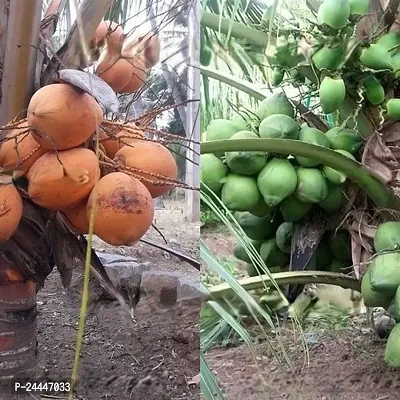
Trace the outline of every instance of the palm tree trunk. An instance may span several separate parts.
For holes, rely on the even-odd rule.
[[[0,0],[0,13],[1,25],[7,28],[0,43],[0,63],[3,67],[3,71],[0,77],[0,126],[5,124],[18,115],[20,111],[26,109],[33,90],[38,40],[42,0],[16,0],[11,2]],[[18,265],[11,265],[0,256],[0,382],[3,383],[15,378],[31,376],[37,364],[36,335],[36,285],[33,279],[28,280],[24,278]]]

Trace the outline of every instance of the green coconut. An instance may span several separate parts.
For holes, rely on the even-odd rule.
[[[312,204],[303,202],[299,200],[293,196],[290,196],[282,201],[280,204],[280,211],[283,217],[286,222],[296,222],[303,218],[312,208]]]
[[[283,80],[284,76],[284,70],[278,67],[277,67],[273,70],[271,82],[272,86],[276,87],[276,86],[280,85]]]
[[[400,253],[395,252],[386,253],[380,254],[373,259],[370,269],[370,276],[371,286],[373,290],[378,292],[383,293],[389,297],[393,297],[395,294],[397,289],[400,284]]]
[[[256,216],[261,217],[262,217],[268,214],[269,215],[271,214],[274,209],[274,207],[268,206],[265,202],[263,198],[261,198],[259,202],[255,207],[250,210],[250,213]]]
[[[395,72],[395,76],[396,78],[400,78],[400,52],[399,52],[394,55],[393,55],[391,59],[392,59],[393,68]]]
[[[292,165],[289,160],[285,159],[275,158],[267,162],[266,166],[261,171],[258,176],[257,181],[258,187],[264,199],[265,203],[269,206],[276,206],[283,200],[291,195],[297,187],[297,176],[295,168]]]
[[[229,209],[233,211],[248,211],[256,206],[261,199],[261,195],[258,189],[256,178],[235,174],[228,174],[228,176],[224,178],[224,183],[221,192],[221,199],[224,205]]]
[[[320,101],[321,107],[326,114],[330,114],[337,110],[342,104],[345,98],[346,92],[345,84],[343,80],[339,78],[331,78],[327,76],[322,81],[320,85],[319,92]]]
[[[207,141],[221,140],[230,139],[233,135],[239,131],[238,127],[232,121],[224,119],[214,119],[208,124],[207,129]]]
[[[325,134],[321,131],[317,129],[309,127],[305,127],[300,130],[299,138],[301,141],[324,147],[330,148],[330,143],[328,139]],[[301,165],[308,167],[313,167],[319,165],[320,161],[309,158],[303,157],[296,157],[297,162]]]
[[[332,256],[336,259],[343,262],[351,262],[352,258],[351,253],[351,242],[349,233],[345,230],[338,230],[330,235],[328,243]]]
[[[291,251],[292,234],[293,228],[293,223],[285,222],[280,225],[276,231],[276,242],[279,249],[285,253],[291,254]]]
[[[343,187],[339,185],[334,185],[330,183],[328,185],[329,190],[328,194],[325,199],[318,203],[321,208],[329,213],[335,213],[341,209],[346,199],[343,191]]]
[[[247,263],[251,263],[251,260],[244,247],[241,243],[236,243],[235,247],[234,245],[233,253],[236,258]],[[257,252],[259,252],[261,245],[264,242],[260,241],[255,241],[253,240],[251,241]]]
[[[400,250],[400,222],[395,221],[385,222],[378,225],[374,238],[374,245],[376,252]]]
[[[400,324],[396,324],[390,333],[386,345],[384,358],[389,367],[396,368],[400,368]]]
[[[232,172],[239,174],[246,175],[253,175],[258,174],[265,165],[268,157],[267,153],[260,151],[237,151],[235,152],[225,152],[225,158],[226,162]],[[253,132],[249,131],[241,131],[236,133],[232,136],[230,140],[251,139],[259,139],[258,135]]]
[[[312,58],[313,63],[318,70],[335,70],[340,64],[343,60],[344,56],[344,52],[341,45],[337,45],[333,46],[324,46],[315,52]]]
[[[382,307],[387,308],[390,304],[392,300],[392,296],[387,296],[386,294],[378,292],[372,289],[370,278],[370,268],[368,268],[361,280],[361,291],[364,303],[366,307]]]
[[[385,99],[385,92],[383,87],[380,83],[374,76],[370,75],[364,80],[365,94],[366,97],[369,102],[373,105],[378,105],[382,103]]]
[[[214,193],[219,194],[223,184],[223,179],[227,176],[228,170],[227,166],[217,157],[213,154],[202,154],[200,157],[201,182],[208,186]],[[205,191],[207,190],[203,184],[201,184],[201,190]]]
[[[235,114],[232,119],[232,123],[237,127],[237,132],[244,131],[248,130],[248,119],[240,114]]]
[[[262,120],[267,117],[274,114],[281,114],[286,115],[292,118],[296,117],[295,116],[295,110],[293,106],[289,101],[284,93],[279,93],[265,99],[261,102],[258,109],[255,113],[259,116],[260,120]]]
[[[263,240],[268,239],[274,237],[277,229],[282,221],[281,217],[276,213],[275,213],[261,217],[258,217],[248,212],[236,212],[234,215],[238,223],[249,238],[253,240]]]
[[[400,119],[400,99],[393,99],[395,98],[391,99],[386,103],[387,113],[387,118],[394,121],[399,121]]]
[[[297,84],[301,84],[305,82],[305,78],[296,67],[295,69],[291,69],[289,73],[290,75],[291,80],[293,85],[295,83]]]
[[[321,24],[325,24],[335,29],[340,29],[344,27],[347,23],[350,16],[350,7],[349,0],[324,0],[320,7],[318,11],[318,22]]]
[[[360,61],[364,66],[374,70],[382,70],[386,69],[393,70],[393,66],[390,54],[385,47],[381,46],[377,44],[372,44],[368,47],[363,49],[360,56]]]
[[[379,46],[387,51],[392,56],[394,56],[399,50],[399,49],[395,47],[400,45],[400,33],[395,31],[391,31],[381,37],[376,43]]]
[[[338,185],[343,184],[346,180],[347,178],[345,174],[332,168],[327,166],[323,166],[322,170],[325,177],[333,184]],[[356,161],[355,157],[350,153],[344,150],[335,150],[335,152],[337,152],[355,161]]]
[[[399,286],[396,291],[395,296],[390,306],[390,313],[393,318],[398,322],[400,321],[400,286]]]
[[[319,169],[302,167],[301,166],[296,169],[297,175],[297,186],[294,194],[297,199],[304,202],[313,203],[318,203],[324,200],[328,194],[328,184],[326,180]]]
[[[334,127],[325,133],[325,134],[328,139],[330,143],[330,147],[334,150],[344,150],[352,154],[357,153],[361,147],[362,143],[362,139],[360,135],[356,131],[345,128],[338,127]]]
[[[207,132],[206,141],[224,140],[229,139],[236,133],[240,130],[232,121],[224,119],[213,119],[209,124],[206,130]],[[223,157],[225,153],[215,153],[215,155],[219,157]]]
[[[260,251],[260,255],[264,262],[268,268],[273,267],[277,267],[286,265],[289,261],[289,255],[281,251],[277,245],[275,237],[264,242],[261,246]]]
[[[270,138],[293,139],[298,139],[299,135],[299,126],[296,121],[292,118],[286,115],[282,114],[274,114],[264,118],[259,127],[259,134],[261,138]]]
[[[356,16],[363,16],[368,13],[369,8],[370,0],[349,0],[350,8],[350,14]]]

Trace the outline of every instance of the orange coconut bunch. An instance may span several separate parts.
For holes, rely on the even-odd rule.
[[[160,196],[179,184],[176,180],[178,170],[174,157],[166,147],[144,137],[144,124],[114,122],[103,120],[103,110],[92,96],[69,83],[57,83],[43,87],[34,94],[28,106],[26,121],[15,122],[6,127],[7,133],[0,149],[0,175],[2,170],[16,170],[16,176],[26,175],[28,186],[25,194],[39,206],[62,214],[65,220],[77,233],[85,234],[89,233],[89,221],[94,211],[94,233],[110,245],[130,245],[136,243],[150,228],[154,214],[153,198]],[[6,185],[0,181],[0,241],[8,240],[16,231],[22,215],[22,200],[19,192],[9,177]],[[92,145],[94,137],[98,137],[105,156],[99,160]],[[155,55],[148,55],[146,67],[157,60],[157,50]],[[137,53],[148,53],[148,48],[136,46]],[[111,170],[101,176],[104,165]],[[102,42],[99,35],[96,43]],[[106,38],[110,39],[108,30]]]
[[[150,68],[159,61],[160,45],[158,35],[151,33],[144,35],[135,35],[125,39],[125,36],[116,28],[112,29],[109,21],[103,21],[96,30],[95,38],[100,37],[104,34],[104,24],[110,26],[105,38],[105,44],[101,51],[96,70],[96,74],[102,78],[116,93],[128,93],[133,92],[139,89],[144,85]]]

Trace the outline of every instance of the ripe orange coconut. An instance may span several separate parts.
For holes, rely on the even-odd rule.
[[[97,158],[94,152],[88,149],[82,148],[78,148],[57,152],[48,152],[37,160],[32,166],[28,172],[27,177],[29,182],[28,189],[28,193],[32,200],[38,205],[51,210],[62,210],[72,208],[88,197],[95,184],[100,179],[100,170]]]
[[[17,177],[23,176],[37,159],[48,151],[38,144],[29,131],[25,133],[26,129],[14,129],[9,132],[7,136],[10,140],[3,142],[0,148],[0,167],[1,167],[7,170],[15,170]],[[22,127],[27,126],[26,122],[17,125],[17,127]]]
[[[92,44],[97,47],[104,46],[106,39],[108,39],[107,42],[108,48],[112,48],[113,51],[120,51],[121,49],[124,37],[124,33],[122,27],[116,23],[108,20],[104,21],[104,19],[97,28],[91,43]]]
[[[141,141],[139,140],[127,146],[122,147],[117,153],[114,159],[118,167],[124,168],[126,167],[137,168],[147,172],[136,172],[135,173],[153,181],[162,181],[161,178],[154,177],[147,173],[148,172],[162,175],[168,178],[175,180],[177,179],[178,169],[175,159],[167,148],[158,143],[147,141]],[[159,197],[170,190],[172,186],[167,184],[158,185],[143,181],[143,184],[147,187],[153,198]]]
[[[89,221],[87,215],[87,206],[88,198],[86,198],[75,206],[62,211],[62,212],[71,225],[75,230],[81,234],[88,234],[89,230]]]
[[[99,133],[99,140],[105,149],[106,154],[109,158],[113,159],[120,148],[133,141],[139,140],[141,139],[133,139],[125,137],[120,136],[128,136],[133,134],[117,127],[105,127],[105,131],[101,130]],[[143,137],[142,133],[138,131],[136,135]],[[121,140],[117,139],[121,138]]]
[[[44,148],[49,149],[65,150],[78,146],[87,140],[101,123],[103,117],[103,113],[99,105],[92,96],[73,86],[68,84],[59,83],[45,86],[38,90],[32,97],[28,107],[28,125],[38,130],[33,136],[38,143]]]
[[[151,226],[154,215],[154,211],[152,197],[144,185],[138,180],[120,172],[115,172],[102,177],[96,185],[89,197],[87,209],[89,219],[94,204],[96,214],[94,228],[94,233],[106,242],[112,245],[131,245],[137,242],[147,231]]]
[[[96,68],[96,75],[100,76],[115,92],[119,93],[124,87],[128,85],[131,79],[132,75],[132,67],[128,61],[117,56],[106,55],[99,64]]]
[[[144,59],[140,55],[133,58],[124,60],[130,64],[130,73],[131,71],[130,79],[127,85],[122,89],[117,92],[119,93],[130,93],[138,90],[145,84],[147,76],[148,69],[146,68]]]
[[[22,217],[23,209],[23,205],[22,200],[15,186],[12,184],[9,176],[0,176],[0,242],[7,241],[13,235],[17,228]]]

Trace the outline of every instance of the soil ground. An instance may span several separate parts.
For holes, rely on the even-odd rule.
[[[398,371],[389,370],[384,361],[385,341],[380,341],[367,323],[365,314],[356,316],[340,314],[340,316],[332,314],[324,317],[324,322],[306,323],[303,328],[303,341],[299,331],[288,325],[279,330],[281,340],[285,348],[292,367],[281,366],[276,359],[265,337],[254,344],[254,357],[248,346],[232,342],[229,346],[213,348],[207,355],[208,362],[228,400],[240,399],[253,400],[279,399],[310,400],[400,400],[400,375]],[[232,257],[233,240],[228,233],[218,228],[202,229],[202,237],[210,248],[214,251],[228,268],[240,268],[240,264],[236,263]],[[278,338],[270,334],[274,348],[278,343]],[[308,345],[305,352],[304,339]]]
[[[199,399],[199,385],[190,381],[199,374],[199,307],[180,306],[161,312],[142,313],[135,323],[124,314],[118,305],[109,302],[100,304],[94,313],[88,315],[80,364],[77,398],[81,400],[122,400],[126,399],[145,400],[155,399],[160,400]],[[57,271],[52,272],[38,296],[38,307],[39,377],[48,380],[69,380],[71,376],[78,326],[79,304],[66,293],[61,284]],[[168,246],[194,258],[198,259],[199,237],[199,224],[188,223],[184,219],[181,202],[166,201],[166,209],[156,211],[155,223],[168,241]],[[114,248],[97,239],[94,243],[95,250],[118,252],[125,255],[131,255],[143,262],[147,261],[157,268],[195,274],[196,270],[191,266],[164,252],[143,244],[130,248],[126,247]],[[162,239],[153,228],[145,238],[162,244]]]

